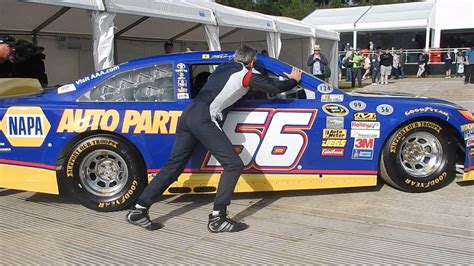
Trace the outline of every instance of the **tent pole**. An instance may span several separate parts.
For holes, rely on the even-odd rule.
[[[430,35],[430,29],[428,26],[426,29],[426,35],[425,46],[425,50],[428,50],[429,49]]]

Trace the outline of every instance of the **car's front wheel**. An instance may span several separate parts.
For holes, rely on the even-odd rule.
[[[87,138],[82,140],[77,143],[69,154],[64,167],[66,183],[71,193],[80,200],[82,204],[89,208],[104,212],[121,210],[131,206],[143,190],[146,184],[146,176],[139,158],[134,150],[128,145],[119,139],[108,135],[100,135]]]
[[[441,124],[430,121],[414,121],[405,125],[396,131],[389,139],[382,152],[380,170],[381,177],[389,184],[396,188],[409,192],[426,192],[438,189],[449,184],[455,177],[455,162],[456,150],[453,138],[449,133],[450,129]]]

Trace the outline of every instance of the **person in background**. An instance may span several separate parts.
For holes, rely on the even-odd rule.
[[[369,50],[370,52],[374,51],[374,47],[375,49],[374,44],[372,41],[371,41],[369,41]]]
[[[465,85],[470,84],[474,84],[474,45],[472,44],[468,47],[470,47],[466,52],[464,64],[464,73],[465,77],[464,82]]]
[[[465,59],[463,54],[462,51],[458,51],[456,52],[455,65],[455,70],[456,72],[455,76],[458,77],[462,77],[464,73],[464,63]]]
[[[0,34],[0,64],[2,64],[9,60],[14,54],[15,52],[15,38],[12,37],[8,35]]]
[[[426,62],[425,69],[424,73],[422,75],[423,77],[427,77],[430,73],[430,66],[429,62],[430,62],[429,50],[427,49],[426,48],[423,54],[425,62]]]
[[[370,78],[369,76],[371,72],[371,61],[368,54],[366,53],[364,53],[363,56],[363,63],[364,73],[362,79],[363,80]]]
[[[357,79],[359,89],[360,88],[362,88],[361,74],[362,68],[363,58],[360,52],[360,48],[357,48],[355,52],[351,58],[349,60],[350,63],[352,63],[352,71],[351,88],[355,88],[355,80]]]
[[[378,50],[376,51],[371,52],[370,59],[371,63],[372,81],[372,85],[377,85],[380,79],[380,53]]]
[[[349,60],[349,59],[353,57],[354,51],[353,47],[349,47],[349,49],[346,53],[343,60],[343,64],[346,69],[346,73],[345,78],[346,82],[348,82],[352,80],[352,65]],[[346,47],[347,49],[347,46]]]
[[[426,65],[427,64],[426,57],[424,53],[425,52],[423,52],[419,54],[417,59],[418,63],[418,67],[417,78],[420,78],[425,71]]]
[[[445,68],[446,74],[445,78],[451,78],[451,73],[453,58],[454,57],[450,49],[449,48],[445,56],[444,60],[445,64]]]
[[[395,50],[393,46],[391,54],[393,59],[392,67],[392,71],[391,72],[394,77],[394,79],[399,79],[399,73],[400,59],[399,54]]]
[[[164,44],[164,48],[165,54],[169,54],[174,53],[174,44],[170,41],[166,41]]]
[[[391,73],[392,66],[393,62],[393,59],[390,53],[389,54],[389,49],[387,49],[380,55],[381,73],[381,84],[384,85],[388,85],[388,78]]]
[[[406,55],[403,49],[401,48],[400,48],[398,53],[399,55],[399,66],[400,78],[403,79],[404,79],[405,76],[404,69],[406,59]]]
[[[316,77],[321,80],[325,80],[324,70],[325,66],[326,66],[330,65],[326,57],[321,53],[321,49],[319,45],[317,44],[316,44],[313,49],[314,53],[309,56],[308,59],[307,64],[310,68],[309,71]]]
[[[343,65],[343,55],[339,54],[338,57],[338,80],[341,81],[342,81],[342,73],[344,68]]]

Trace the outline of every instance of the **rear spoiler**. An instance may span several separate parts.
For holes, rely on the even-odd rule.
[[[0,79],[0,98],[4,98],[11,97],[31,95],[38,94],[44,91],[40,83],[37,79],[17,78],[6,78],[4,79]]]

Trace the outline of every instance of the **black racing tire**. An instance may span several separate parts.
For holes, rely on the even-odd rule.
[[[127,209],[137,201],[138,197],[144,189],[147,183],[144,167],[136,151],[124,142],[114,136],[106,135],[96,135],[81,140],[77,142],[66,157],[63,175],[66,187],[70,194],[79,200],[82,204],[88,208],[102,212],[109,212]]]
[[[455,168],[456,152],[455,143],[451,129],[442,124],[430,121],[412,121],[399,128],[389,139],[383,149],[380,162],[380,175],[385,182],[394,187],[403,191],[414,193],[429,192],[443,187],[451,183],[455,177],[456,173]]]

